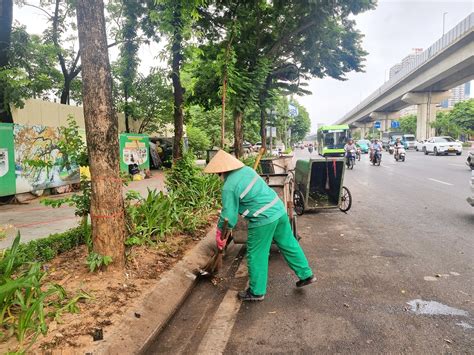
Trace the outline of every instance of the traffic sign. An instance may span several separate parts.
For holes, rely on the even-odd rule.
[[[298,109],[294,104],[290,103],[289,102],[288,109],[289,115],[290,117],[294,117],[298,116]]]
[[[381,122],[379,121],[375,121],[374,124],[374,128],[376,129],[380,129],[381,127]]]
[[[266,129],[266,136],[268,137],[272,136],[270,137],[276,137],[276,127],[271,127],[267,126]]]
[[[398,121],[392,121],[391,124],[391,128],[399,128],[400,126],[400,122]]]

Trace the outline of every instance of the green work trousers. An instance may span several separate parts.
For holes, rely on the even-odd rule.
[[[249,277],[250,291],[255,295],[265,295],[267,285],[269,256],[272,240],[276,243],[287,263],[301,281],[313,275],[303,251],[293,234],[287,214],[269,224],[253,228],[249,228],[248,232],[247,251],[247,258]]]

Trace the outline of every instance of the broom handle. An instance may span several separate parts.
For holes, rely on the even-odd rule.
[[[257,170],[259,163],[266,150],[264,147],[261,147],[258,155],[254,164],[254,170]]]
[[[228,237],[230,233],[229,234],[228,225],[228,218],[225,218],[223,224],[221,238],[222,241],[225,241]]]

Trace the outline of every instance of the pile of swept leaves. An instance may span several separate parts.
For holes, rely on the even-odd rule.
[[[167,235],[181,233],[191,235],[208,223],[210,215],[214,214],[220,206],[220,197],[221,181],[217,176],[210,174],[204,174],[200,168],[195,165],[195,157],[191,154],[187,154],[173,165],[171,169],[166,172],[166,184],[167,192],[150,191],[145,199],[135,192],[128,192],[126,200],[129,232],[130,237],[126,241],[126,245],[135,245],[150,244],[165,241]]]

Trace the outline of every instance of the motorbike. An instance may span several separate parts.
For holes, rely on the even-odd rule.
[[[356,151],[353,149],[352,149],[346,152],[346,162],[347,168],[351,169],[351,171],[354,167],[356,158]]]
[[[313,152],[313,146],[308,146],[308,150],[310,154]]]
[[[394,147],[393,146],[389,146],[388,151],[391,156],[394,152]]]
[[[381,162],[382,154],[380,150],[376,150],[373,154],[372,160],[372,164],[375,165],[380,166]]]
[[[394,157],[397,162],[400,161],[404,162],[406,158],[406,152],[404,148],[402,147],[398,147],[400,148],[395,149],[394,153]]]

